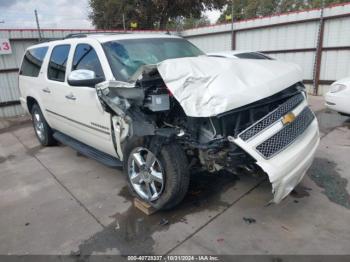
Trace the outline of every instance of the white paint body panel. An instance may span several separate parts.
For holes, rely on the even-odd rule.
[[[211,117],[254,102],[270,96],[302,80],[302,73],[297,65],[273,60],[261,60],[229,59],[203,56],[203,57],[166,60],[158,65],[158,69],[164,81],[174,96],[179,102],[187,115],[194,117]],[[315,153],[319,143],[319,131],[316,118],[303,134],[297,138],[294,142],[281,152],[267,160],[257,152],[256,147],[283,128],[283,123],[279,120],[257,136],[247,142],[237,137],[233,142],[239,146],[254,158],[256,162],[267,174],[272,185],[274,197],[272,202],[278,203],[289,194],[302,179],[313,161]],[[308,106],[306,100],[293,110],[294,115],[298,116],[303,109]]]
[[[236,55],[244,54],[248,54],[253,53],[253,54],[265,56],[267,58],[271,58],[271,57],[267,55],[256,51],[248,50],[232,50],[230,51],[213,52],[206,54],[209,56],[213,56],[230,58],[234,58],[238,59],[239,57]]]
[[[112,140],[110,127],[111,123],[110,114],[104,111],[97,96],[96,89],[88,87],[76,87],[70,86],[67,82],[67,77],[71,71],[73,57],[75,49],[78,44],[89,44],[94,48],[99,58],[106,78],[113,79],[113,76],[104,53],[100,44],[95,38],[88,38],[84,39],[70,39],[41,44],[32,47],[49,46],[49,48],[42,65],[38,78],[19,75],[19,85],[21,93],[20,101],[24,109],[27,110],[26,99],[29,96],[34,98],[38,103],[47,121],[52,128],[60,131],[76,139],[97,149],[113,156],[117,156]],[[71,47],[68,58],[66,74],[64,82],[52,81],[47,78],[48,63],[54,46],[68,43]],[[72,94],[77,100],[70,100],[65,97]],[[44,88],[49,89],[50,93],[43,92]]]
[[[315,153],[319,143],[319,132],[317,120],[315,119],[303,134],[297,138],[294,142],[285,149],[270,159],[266,159],[257,152],[255,148],[264,141],[282,129],[283,125],[281,121],[279,121],[252,139],[247,141],[243,141],[239,137],[233,141],[258,161],[257,164],[268,174],[273,190],[274,197],[272,202],[278,203],[289,194],[302,179],[313,161]],[[306,99],[305,101],[291,111],[297,116],[307,105]]]
[[[164,61],[158,65],[158,70],[167,86],[174,96],[179,102],[187,115],[193,117],[211,117],[254,102],[273,95],[294,84],[302,80],[302,76],[300,68],[294,64],[271,60],[230,59],[202,56],[201,57],[172,59]]]
[[[329,92],[325,95],[326,105],[329,108],[333,110],[344,114],[349,114],[350,116],[350,77],[339,80],[331,85],[341,84],[347,87],[344,90],[334,93]]]

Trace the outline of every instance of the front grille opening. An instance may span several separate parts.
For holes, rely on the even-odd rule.
[[[306,106],[304,109],[297,117],[293,122],[287,125],[281,130],[277,133],[256,147],[256,150],[266,158],[268,159],[272,157],[278,153],[283,150],[296,140],[301,134],[305,132],[314,119],[315,117],[310,108]]]
[[[258,122],[253,125],[252,127],[240,134],[240,138],[246,141],[259,133],[267,128],[280,119],[286,114],[292,110],[296,107],[304,100],[304,96],[303,95],[299,93],[288,99],[270,114],[265,118]]]
[[[266,116],[270,113],[275,110],[293,96],[298,95],[302,96],[299,90],[298,92],[297,85],[299,84],[296,84],[291,87],[284,90],[272,96],[253,103],[245,106],[220,115],[217,118],[217,122],[221,131],[223,136],[231,136],[238,137],[239,134],[258,121]]]

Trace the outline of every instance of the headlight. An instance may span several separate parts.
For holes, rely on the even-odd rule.
[[[335,85],[331,85],[330,89],[330,93],[336,93],[341,91],[347,88],[345,87],[347,86],[340,84],[333,84]]]

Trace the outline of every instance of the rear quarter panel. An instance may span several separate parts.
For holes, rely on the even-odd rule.
[[[42,90],[45,86],[45,74],[50,54],[49,50],[48,50],[43,61],[38,77],[33,77],[22,75],[19,73],[18,79],[20,94],[20,101],[22,106],[27,113],[30,114],[28,107],[27,101],[29,97],[34,98],[37,102],[41,109],[43,109]],[[41,110],[45,118],[50,125],[49,119],[47,117],[45,110]],[[21,69],[23,62],[24,56],[23,54],[22,61],[20,67]],[[30,49],[29,47],[26,51]]]

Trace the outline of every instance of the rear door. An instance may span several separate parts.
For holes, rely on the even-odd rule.
[[[71,44],[61,44],[52,47],[49,60],[46,69],[46,77],[45,86],[43,86],[43,90],[46,94],[45,103],[45,111],[49,118],[51,127],[64,133],[70,135],[71,125],[70,116],[69,118],[70,112],[66,105],[67,103],[67,94],[69,94],[70,88],[67,83],[67,65],[71,48]]]
[[[69,116],[72,121],[70,128],[70,132],[71,136],[82,142],[111,155],[116,156],[114,145],[112,140],[111,129],[111,117],[109,113],[105,112],[98,98],[96,89],[92,87],[78,86],[69,86],[69,91],[67,94],[66,108],[69,112]],[[94,71],[97,77],[101,77],[105,78],[105,74],[100,62],[100,58],[95,48],[101,48],[100,52],[102,53],[102,49],[101,46],[87,43],[80,43],[75,46],[72,62],[69,67],[71,71],[80,69],[84,69]]]

